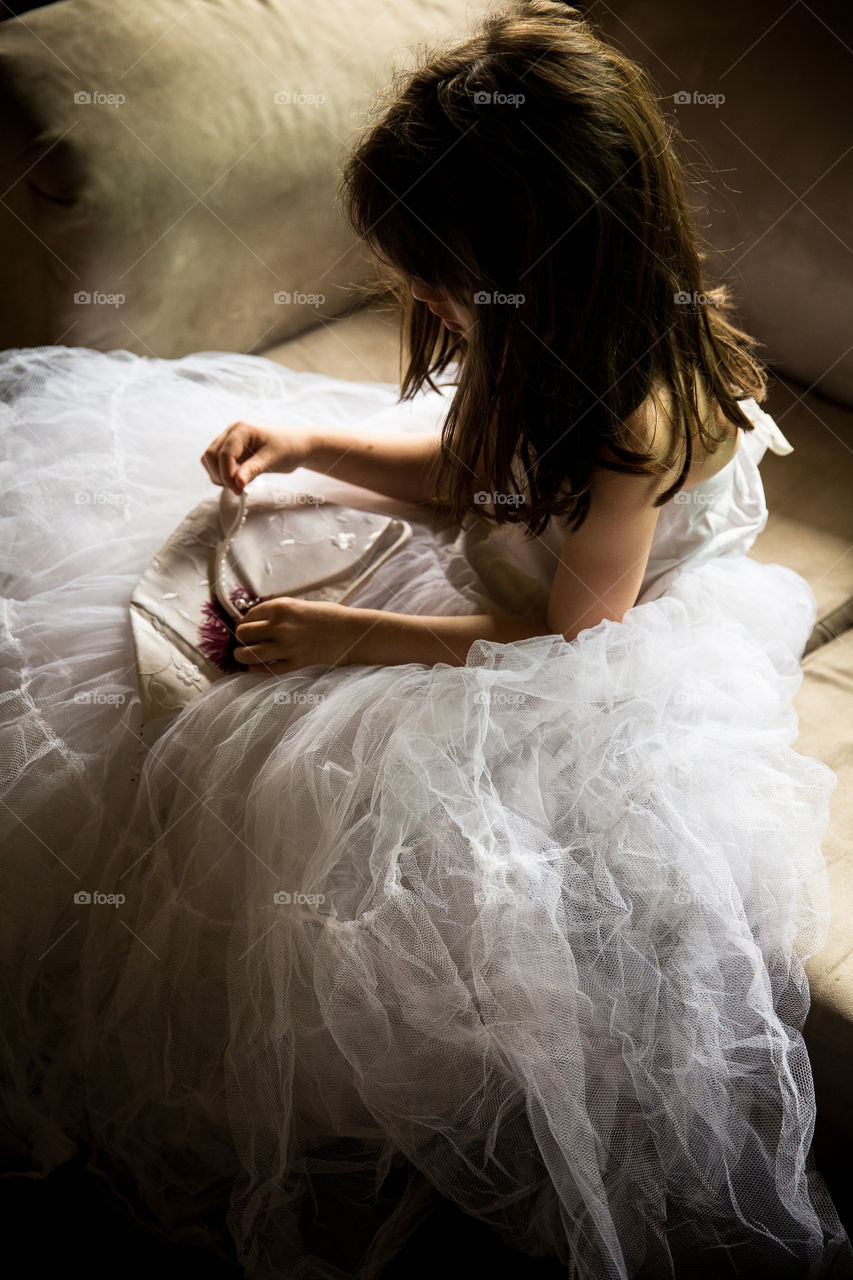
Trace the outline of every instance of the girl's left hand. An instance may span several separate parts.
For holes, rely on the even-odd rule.
[[[371,625],[366,611],[331,602],[310,601],[291,597],[280,597],[252,606],[234,630],[240,643],[233,655],[250,673],[276,675],[318,664],[335,666],[364,661],[356,652],[357,646]]]

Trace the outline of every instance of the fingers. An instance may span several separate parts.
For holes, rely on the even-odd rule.
[[[236,661],[248,666],[255,665],[278,672],[290,668],[292,654],[286,654],[293,637],[293,617],[289,606],[296,606],[297,611],[301,602],[290,597],[275,597],[252,606],[233,630],[239,643],[233,654]]]
[[[267,645],[264,653],[264,646],[256,646],[252,647],[244,646],[239,646],[234,649],[233,654],[234,659],[242,664],[256,664],[275,657],[277,652],[272,646]]]
[[[275,642],[268,620],[258,620],[253,622],[241,622],[235,629],[234,633],[239,643],[233,652],[235,660],[245,665],[268,664],[282,657],[280,643]]]
[[[238,479],[237,474],[241,463],[251,455],[256,431],[250,424],[241,420],[231,424],[213,440],[200,459],[213,483],[230,489],[238,495],[251,478],[263,471],[268,464],[265,455],[268,451],[265,445],[260,447],[259,455],[264,455],[263,460],[244,476]]]
[[[280,670],[289,661],[288,644],[292,631],[286,618],[282,618],[284,599],[261,602],[248,611],[243,620],[235,628],[234,633],[239,643],[234,650],[234,658],[242,664],[250,665],[255,664]],[[246,621],[249,615],[253,615],[253,620]]]
[[[304,603],[298,598],[283,596],[276,596],[269,599],[262,600],[248,609],[235,630],[237,634],[241,634],[241,629],[262,622],[273,620],[279,623],[285,623],[293,616],[294,610]]]
[[[236,491],[236,486],[233,482],[233,475],[236,471],[237,465],[234,456],[235,437],[231,435],[225,440],[218,453],[217,459],[219,471],[220,485]]]
[[[237,423],[229,429],[218,452],[219,470],[221,485],[239,493],[239,489],[234,479],[238,469],[238,465],[246,450],[247,442],[245,424]]]
[[[262,446],[249,460],[243,463],[235,472],[236,483],[238,487],[238,492],[257,476],[266,471],[274,460],[275,450],[268,444]]]
[[[233,650],[234,659],[241,664],[251,666],[274,667],[288,661],[287,655],[282,654],[280,646],[270,643],[251,646],[239,646]]]
[[[221,485],[222,481],[219,462],[219,453],[229,433],[237,424],[233,424],[216,436],[201,457],[201,461],[210,478],[214,484]]]
[[[234,633],[238,639],[245,644],[250,644],[255,643],[264,638],[269,636],[270,632],[267,622],[263,620],[258,620],[253,622],[248,622],[244,621],[238,624],[234,629]]]

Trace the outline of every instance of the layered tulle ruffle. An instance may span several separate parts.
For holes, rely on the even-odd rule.
[[[228,677],[165,726],[149,749],[141,744],[126,602],[147,560],[208,485],[197,458],[214,434],[235,417],[424,425],[440,420],[438,398],[425,398],[394,417],[395,391],[291,373],[258,359],[209,353],[172,362],[63,350],[4,357],[3,746],[9,928],[4,933],[4,1096],[24,1151],[44,1168],[68,1157],[78,1139],[94,1143],[110,1170],[132,1169],[141,1197],[162,1221],[184,1228],[220,1205],[249,1275],[351,1276],[372,1241],[374,1269],[398,1247],[438,1190],[528,1254],[555,1253],[585,1279],[683,1275],[820,1276],[846,1264],[850,1245],[808,1152],[816,1107],[802,1028],[809,1001],[803,961],[822,947],[830,915],[821,843],[836,777],[824,764],[794,752],[799,660],[815,616],[811,588],[791,570],[727,555],[683,574],[664,595],[566,642],[546,635],[508,645],[476,642],[463,665],[313,668],[276,678]],[[480,590],[450,588],[427,522],[355,602],[426,614],[481,611]],[[374,1190],[403,1167],[413,1175],[393,1217],[368,1212]],[[312,1195],[335,1197],[348,1229],[324,1234],[307,1225]],[[115,493],[117,501],[76,499],[82,492]]]

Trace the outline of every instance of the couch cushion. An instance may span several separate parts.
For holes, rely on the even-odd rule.
[[[490,7],[486,0],[410,0],[402,5],[352,0],[330,12],[308,0],[217,0],[216,4],[166,0],[128,5],[109,0],[68,0],[0,24],[0,250],[0,346],[29,346],[63,343],[171,357],[198,350],[254,351],[348,309],[357,283],[375,271],[335,204],[340,157],[357,132],[364,111],[393,68],[414,61],[413,45],[465,33],[477,11]]]
[[[786,565],[801,574],[811,584],[818,602],[817,624],[805,653],[846,630],[853,621],[853,410],[832,403],[781,378],[773,378],[764,405],[794,447],[794,454],[780,456],[767,451],[760,466],[770,515],[765,531],[759,536],[751,553],[759,561]]]
[[[826,945],[805,965],[813,998],[804,1033],[813,1067],[819,1112],[823,1114],[825,1132],[832,1124],[848,1143],[853,1137],[853,843],[853,753],[850,730],[853,719],[853,630],[849,630],[812,652],[803,662],[804,680],[795,702],[800,720],[800,734],[795,746],[801,754],[825,761],[840,780],[830,802],[830,824],[822,846],[828,869],[831,919]]]
[[[711,270],[731,283],[745,328],[767,344],[761,354],[787,375],[807,386],[818,384],[824,394],[853,407],[853,349],[850,345],[850,318],[853,313],[853,203],[850,199],[853,170],[849,123],[853,109],[853,79],[849,72],[853,40],[853,6],[841,3],[774,3],[770,0],[718,0],[714,3],[673,5],[672,0],[610,0],[592,8],[605,36],[648,69],[685,141],[680,153],[691,166],[690,198],[701,230],[710,247]]]
[[[399,384],[400,324],[392,309],[379,309],[375,307],[315,327],[305,333],[263,351],[263,356],[295,370],[315,372],[348,380]]]

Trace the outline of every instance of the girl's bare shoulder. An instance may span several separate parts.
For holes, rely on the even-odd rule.
[[[697,379],[697,401],[700,417],[691,423],[692,455],[684,487],[689,488],[709,478],[725,467],[738,450],[741,435],[739,427],[726,419],[718,402],[706,390],[703,381]],[[686,443],[682,436],[679,440],[674,461],[669,461],[675,427],[672,411],[672,397],[668,388],[662,385],[626,421],[625,426],[633,447],[651,452],[656,460],[668,467],[667,473],[661,476],[659,488],[663,491],[671,485],[680,473],[684,462]],[[712,437],[713,447],[709,449],[706,444],[707,437]],[[704,429],[705,438],[699,433],[699,421]]]

